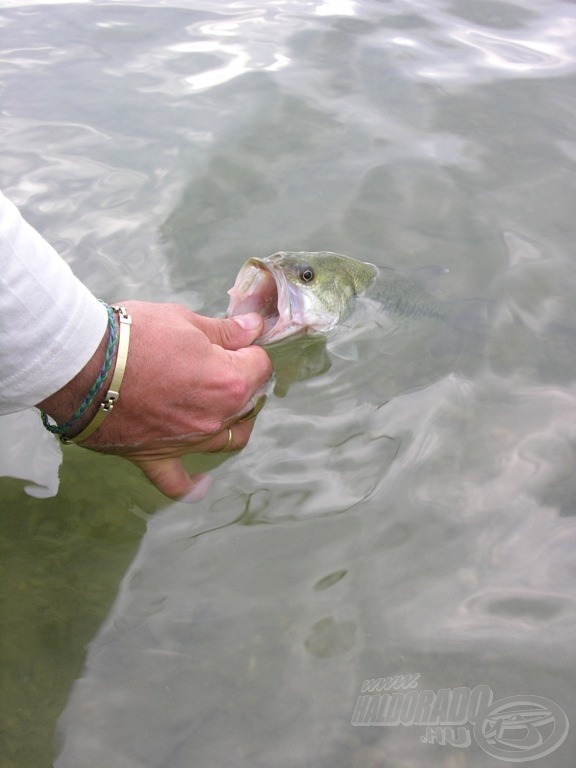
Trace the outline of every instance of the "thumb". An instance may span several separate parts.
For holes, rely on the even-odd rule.
[[[211,342],[229,350],[237,350],[250,345],[264,332],[264,320],[257,312],[247,314],[225,319],[203,318],[202,329]]]
[[[179,458],[164,458],[144,459],[131,457],[128,459],[139,467],[154,486],[166,496],[176,501],[191,503],[201,500],[207,493],[211,484],[211,477],[203,474],[189,475],[184,468]]]

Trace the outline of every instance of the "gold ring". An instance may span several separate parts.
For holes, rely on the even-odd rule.
[[[259,396],[253,396],[252,399],[253,405],[252,409],[242,416],[241,418],[237,419],[236,423],[242,423],[250,420],[256,417],[265,405],[267,399],[267,395],[261,395]]]
[[[222,448],[217,451],[218,452],[227,452],[229,449],[231,445],[233,440],[233,435],[232,430],[229,426],[228,429],[228,439],[226,445]]]

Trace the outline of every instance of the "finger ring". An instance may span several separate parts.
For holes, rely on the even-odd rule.
[[[229,426],[228,429],[228,437],[227,442],[224,447],[218,450],[217,452],[227,452],[230,448],[231,445],[233,441],[233,435],[232,430]]]
[[[237,419],[236,423],[241,423],[255,418],[265,405],[267,399],[267,395],[261,395],[259,396],[255,395],[251,398],[253,405],[252,409],[246,413],[239,419]]]

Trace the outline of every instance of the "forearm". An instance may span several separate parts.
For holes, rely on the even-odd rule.
[[[9,413],[24,409],[45,400],[70,382],[92,359],[106,332],[106,310],[78,279],[55,251],[20,215],[16,208],[0,192],[0,413]]]

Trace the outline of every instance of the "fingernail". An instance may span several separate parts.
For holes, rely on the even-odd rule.
[[[261,324],[262,320],[261,316],[256,313],[248,313],[250,314],[241,315],[233,318],[238,325],[244,330],[250,331],[259,328]]]
[[[202,475],[191,490],[186,495],[179,499],[180,502],[192,504],[198,502],[204,498],[208,492],[212,484],[212,478],[208,475]]]

